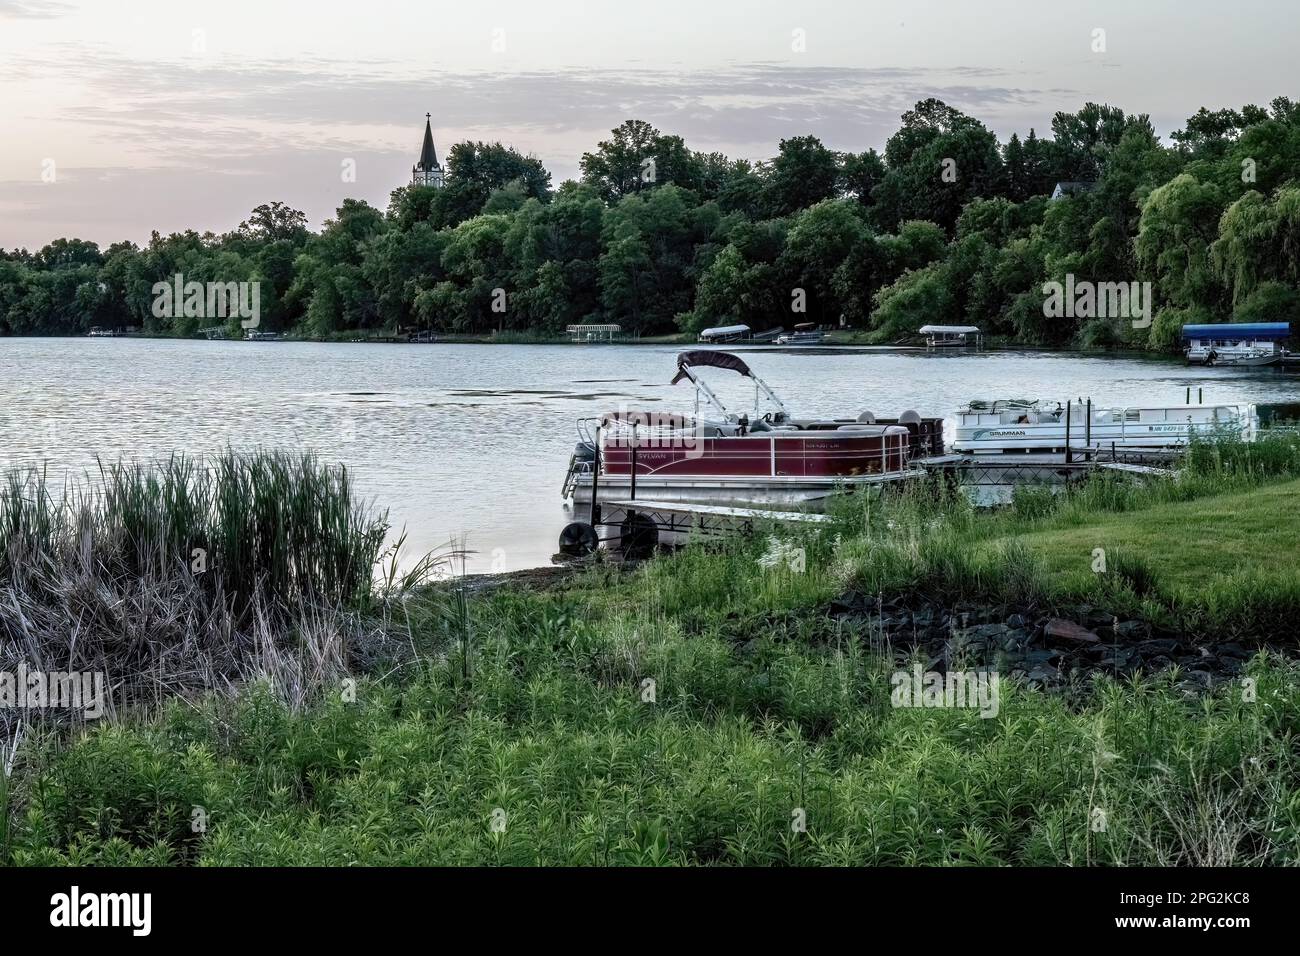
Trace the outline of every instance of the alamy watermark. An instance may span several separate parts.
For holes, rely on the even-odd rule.
[[[174,318],[225,319],[238,316],[243,329],[257,328],[260,323],[260,282],[185,282],[183,274],[177,273],[171,282],[161,281],[153,285],[152,315],[156,318]]]
[[[1066,275],[1064,284],[1054,281],[1045,282],[1041,288],[1044,295],[1043,315],[1048,318],[1111,318],[1130,319],[1134,329],[1150,328],[1152,320],[1152,282],[1105,282],[1077,281],[1072,273]]]
[[[951,670],[946,673],[923,671],[917,662],[910,670],[895,671],[891,678],[891,705],[896,708],[949,708],[976,709],[983,718],[997,717],[1000,706],[999,674],[995,671],[983,670],[964,671]]]
[[[54,928],[107,927],[129,928],[136,937],[149,936],[151,931],[152,894],[136,892],[111,893],[107,892],[83,892],[74,884],[67,893],[55,893],[50,899],[51,911],[49,921]]]
[[[106,700],[105,675],[101,672],[59,671],[53,672],[29,671],[25,662],[20,664],[17,672],[0,671],[0,708],[31,710],[61,710],[80,711],[87,719],[97,719],[104,715]]]

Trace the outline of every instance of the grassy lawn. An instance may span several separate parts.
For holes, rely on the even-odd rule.
[[[1291,481],[1240,492],[1154,506],[1143,510],[1105,515],[1086,525],[1036,531],[1018,537],[1060,582],[1090,575],[1094,548],[1104,548],[1109,560],[1116,553],[1141,559],[1155,571],[1162,584],[1171,589],[1194,589],[1228,572],[1300,574],[1300,481]]]

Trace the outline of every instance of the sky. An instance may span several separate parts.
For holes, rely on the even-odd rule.
[[[407,182],[421,142],[425,113],[430,112],[440,158],[458,140],[499,141],[542,159],[556,184],[577,176],[580,157],[624,119],[639,118],[684,137],[689,148],[758,160],[773,157],[782,138],[811,133],[838,150],[880,149],[913,102],[933,95],[979,118],[1004,139],[1014,131],[1048,133],[1052,114],[1096,100],[1148,115],[1165,136],[1201,106],[1217,108],[1299,95],[1294,44],[1300,33],[1300,4],[1293,0],[810,0],[563,0],[446,2],[394,0],[0,0],[0,248],[37,248],[57,237],[147,243],[151,231],[231,230],[259,203],[280,200],[304,211],[315,228],[348,196],[385,208],[392,189]]]

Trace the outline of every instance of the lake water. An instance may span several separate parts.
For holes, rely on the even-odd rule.
[[[670,387],[678,346],[396,345],[220,342],[129,339],[0,339],[0,467],[44,465],[52,476],[94,470],[96,457],[145,459],[217,451],[225,447],[315,449],[325,460],[346,463],[362,492],[407,530],[410,554],[423,553],[464,534],[472,571],[505,570],[549,564],[559,531],[571,517],[558,496],[580,418],[622,406],[691,411],[694,395],[688,383]],[[891,416],[907,409],[946,416],[970,398],[1093,398],[1095,403],[1183,402],[1186,387],[1204,388],[1206,402],[1300,403],[1300,376],[1277,371],[1189,368],[1178,359],[1006,351],[956,355],[894,350],[735,348],[798,415],[855,416],[864,409]],[[752,407],[753,391],[740,376],[716,370],[708,379],[733,411]]]

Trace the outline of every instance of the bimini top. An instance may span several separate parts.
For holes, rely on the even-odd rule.
[[[1269,323],[1228,323],[1184,325],[1182,329],[1182,337],[1189,339],[1246,339],[1269,340],[1284,339],[1290,337],[1290,327],[1288,322],[1273,322]]]
[[[963,334],[980,333],[980,328],[973,326],[924,325],[918,330],[920,334],[950,333],[955,334]]]
[[[750,327],[746,325],[736,325],[703,329],[700,333],[700,338],[709,338],[717,336],[724,336],[744,334],[750,332]]]
[[[688,375],[686,370],[690,367],[708,366],[727,369],[749,377],[753,377],[749,367],[738,357],[730,353],[707,350],[693,350],[679,353],[677,360],[678,371],[670,384],[676,384]]]

